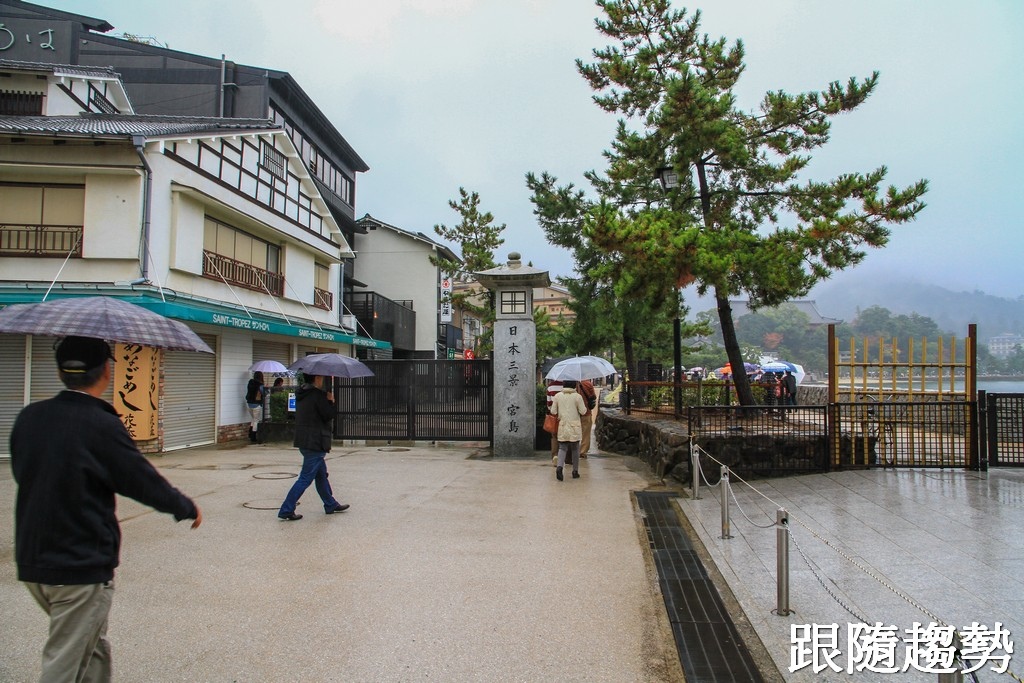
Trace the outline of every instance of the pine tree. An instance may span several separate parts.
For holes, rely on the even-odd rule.
[[[463,266],[451,275],[471,276],[475,273],[497,267],[494,251],[505,242],[501,235],[506,228],[505,224],[494,224],[494,215],[489,212],[481,212],[479,208],[480,198],[477,192],[470,193],[460,186],[458,201],[449,199],[448,204],[461,218],[460,222],[452,227],[440,224],[434,226],[435,233],[444,240],[459,245]],[[452,304],[481,321],[483,331],[477,351],[482,354],[489,352],[494,316],[494,303],[489,292],[463,292],[451,295]],[[431,262],[438,266],[439,261],[432,258]]]
[[[887,173],[884,166],[866,173],[847,173],[826,181],[799,181],[811,158],[808,153],[829,141],[831,118],[859,107],[876,88],[879,75],[830,84],[822,91],[790,95],[780,90],[767,93],[755,113],[739,110],[733,90],[745,67],[742,41],[729,45],[699,33],[700,13],[672,9],[668,0],[599,0],[605,18],[595,21],[599,30],[616,44],[595,51],[592,65],[577,61],[579,71],[595,91],[594,100],[603,109],[621,115],[605,177],[589,176],[604,200],[592,210],[584,232],[599,247],[616,253],[646,280],[635,287],[663,293],[694,282],[700,294],[714,293],[729,362],[738,368],[743,362],[728,299],[746,293],[752,310],[805,295],[817,282],[864,259],[866,247],[882,248],[889,241],[889,226],[911,220],[923,209],[924,179],[903,189],[880,189]],[[746,378],[739,372],[735,381],[742,405],[754,403]],[[676,176],[678,187],[665,191],[654,180],[660,169]]]

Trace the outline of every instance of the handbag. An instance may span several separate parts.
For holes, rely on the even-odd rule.
[[[559,420],[557,416],[549,413],[545,417],[543,425],[543,430],[553,435],[558,433]]]

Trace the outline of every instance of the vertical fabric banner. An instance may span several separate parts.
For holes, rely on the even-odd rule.
[[[141,441],[153,439],[157,437],[158,399],[158,350],[151,347],[128,344],[116,344],[113,386],[113,405],[119,414],[127,430],[134,440]]]
[[[450,323],[452,320],[452,305],[451,301],[452,287],[452,281],[450,275],[442,274],[440,293],[441,297],[440,308],[440,321],[443,323]]]

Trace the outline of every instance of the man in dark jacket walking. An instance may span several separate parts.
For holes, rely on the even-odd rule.
[[[294,446],[298,447],[303,457],[303,464],[297,479],[289,491],[278,513],[279,518],[286,521],[296,521],[303,517],[295,512],[300,498],[311,483],[315,483],[315,488],[323,503],[326,515],[342,512],[349,508],[349,504],[341,504],[334,498],[324,457],[331,449],[333,435],[334,395],[323,390],[324,376],[305,375],[305,383],[296,391],[296,409]]]
[[[121,536],[116,513],[116,494],[127,496],[180,520],[193,518],[192,529],[199,527],[203,517],[195,503],[171,485],[138,450],[113,407],[101,398],[111,380],[110,347],[102,340],[83,337],[64,337],[55,351],[61,380],[67,389],[53,398],[26,406],[17,417],[10,435],[11,467],[18,486],[15,511],[15,552],[19,578],[50,618],[49,636],[43,650],[41,681],[109,681],[111,677],[110,647],[105,635],[113,593],[114,569],[118,566]]]

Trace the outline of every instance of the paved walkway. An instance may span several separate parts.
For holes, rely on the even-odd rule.
[[[295,449],[267,445],[185,451],[153,458],[167,477],[201,503],[206,520],[197,532],[125,499],[120,506],[124,543],[111,624],[116,681],[670,681],[682,681],[679,659],[632,492],[665,490],[635,458],[601,454],[584,461],[581,479],[556,482],[547,453],[520,460],[493,460],[477,445],[390,447],[338,444],[328,461],[339,498],[353,507],[342,515],[325,516],[312,489],[303,497],[301,522],[279,522],[275,511],[299,467]],[[974,623],[1007,629],[1011,643],[1024,632],[1024,471],[916,471],[847,471],[733,484],[729,539],[723,539],[719,490],[703,487],[698,501],[682,490],[674,501],[739,628],[769,681],[937,681],[936,673],[837,673],[825,659],[790,673],[793,627],[839,625],[834,666],[846,668],[852,658],[846,628],[862,621],[900,627],[939,621],[963,630]],[[13,484],[6,460],[0,463],[0,682],[34,681],[47,621],[15,577],[12,553]],[[790,616],[777,616],[775,514],[780,505],[790,514]],[[1012,681],[984,666],[981,681]],[[896,665],[905,660],[902,632]],[[1019,676],[1024,665],[1010,660],[1009,668]]]
[[[840,637],[834,662],[845,670],[854,652],[847,641],[848,625],[863,622],[908,628],[914,623],[944,622],[962,631],[976,621],[992,630],[1000,622],[1015,649],[1024,645],[1024,470],[993,470],[987,473],[933,470],[893,471],[844,471],[840,472],[754,481],[748,486],[734,480],[731,486],[737,504],[730,505],[730,539],[723,539],[720,489],[702,488],[699,501],[686,496],[676,500],[707,551],[706,559],[716,567],[740,609],[788,681],[938,681],[936,673],[882,674],[864,670],[852,675],[837,672],[823,660],[817,674],[811,665],[789,673],[793,655],[791,626],[838,624]],[[790,547],[789,616],[778,616],[776,510],[782,506],[789,512],[792,540]],[[979,681],[1013,681],[1011,677],[990,671],[995,661],[978,671]],[[906,636],[901,634],[895,660],[898,667],[905,663]],[[1019,677],[1024,673],[1024,656],[1018,654],[1008,667]],[[1006,655],[1002,648],[993,655]]]
[[[599,455],[583,462],[581,479],[556,482],[548,454],[521,460],[492,460],[472,445],[402,449],[337,444],[327,462],[338,497],[353,507],[343,514],[326,516],[312,487],[302,499],[300,522],[278,522],[275,512],[297,472],[300,459],[295,449],[270,445],[184,451],[154,458],[155,465],[177,486],[197,499],[206,518],[199,531],[124,499],[118,508],[125,538],[110,625],[116,682],[471,681],[681,681],[679,661],[631,493],[657,484],[634,458]],[[16,580],[12,553],[13,485],[7,460],[0,464],[0,682],[34,681],[47,624],[43,614]]]

